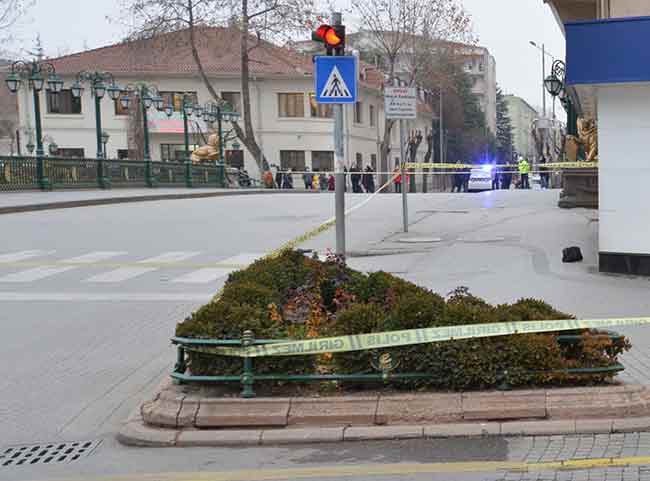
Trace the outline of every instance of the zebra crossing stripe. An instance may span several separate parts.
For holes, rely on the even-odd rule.
[[[18,262],[22,261],[36,257],[50,255],[56,251],[30,250],[26,250],[13,253],[1,254],[0,257],[0,263],[5,263]]]
[[[0,278],[0,283],[26,283],[44,279],[62,273],[78,268],[78,266],[72,265],[65,265],[61,266],[54,266],[38,267],[13,273]],[[91,253],[61,261],[62,263],[90,264],[125,254],[121,252],[93,252]]]
[[[117,283],[138,277],[144,274],[158,270],[159,267],[138,266],[137,265],[130,267],[124,267],[96,275],[87,279],[82,282],[95,283]],[[199,255],[201,252],[168,252],[155,257],[143,260],[135,264],[160,264],[180,262]]]
[[[241,267],[223,267],[205,268],[193,271],[186,274],[171,281],[173,283],[198,284],[204,284],[216,281],[217,279],[225,277],[233,272],[244,268],[263,256],[263,254],[257,253],[244,253],[221,261],[216,265],[221,264],[232,266],[236,265]]]
[[[230,268],[217,268],[205,268],[194,271],[172,280],[171,283],[198,284],[204,284],[215,281],[220,278],[225,277],[236,269]]]
[[[40,267],[14,273],[4,276],[0,278],[0,283],[27,283],[43,279],[75,269],[75,266],[63,266],[59,267]]]

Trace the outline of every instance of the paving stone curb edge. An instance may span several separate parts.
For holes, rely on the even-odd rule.
[[[357,426],[263,429],[223,430],[173,429],[157,428],[145,425],[140,414],[135,414],[123,426],[117,436],[119,442],[128,446],[153,447],[222,447],[245,446],[265,446],[363,441],[500,436],[522,436],[620,433],[650,431],[650,417],[611,419],[519,421],[476,423],[460,423],[414,426]]]
[[[174,200],[207,198],[262,194],[289,194],[311,193],[307,191],[275,190],[271,189],[255,189],[253,190],[237,190],[208,193],[204,192],[200,193],[162,194],[155,194],[139,196],[110,197],[106,198],[73,200],[71,201],[49,202],[11,206],[0,207],[0,215],[27,212],[47,210],[72,208],[105,205],[127,203],[156,201],[163,200]]]

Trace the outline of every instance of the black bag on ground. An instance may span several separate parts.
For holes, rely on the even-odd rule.
[[[563,249],[562,262],[566,263],[579,262],[583,260],[583,257],[580,248],[574,246]]]

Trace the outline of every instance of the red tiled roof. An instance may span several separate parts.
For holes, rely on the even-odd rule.
[[[197,74],[198,70],[193,59],[189,43],[189,30],[182,30],[161,35],[150,39],[130,41],[49,60],[60,74],[74,74],[83,70],[103,70],[118,74]],[[239,37],[240,31],[234,28],[204,27],[197,27],[196,32],[198,52],[205,70],[210,75],[239,75],[240,71]],[[258,46],[250,51],[250,72],[254,75],[302,76],[313,71],[311,58],[261,40]],[[258,40],[252,39],[251,44]]]

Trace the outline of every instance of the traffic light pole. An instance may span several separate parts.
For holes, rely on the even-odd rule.
[[[345,176],[344,169],[345,165],[343,133],[344,127],[343,108],[342,104],[333,104],[334,124],[334,139],[335,173],[335,201],[336,235],[336,254],[340,256],[345,256],[346,250],[345,215]],[[332,12],[332,25],[342,25],[342,13]]]

